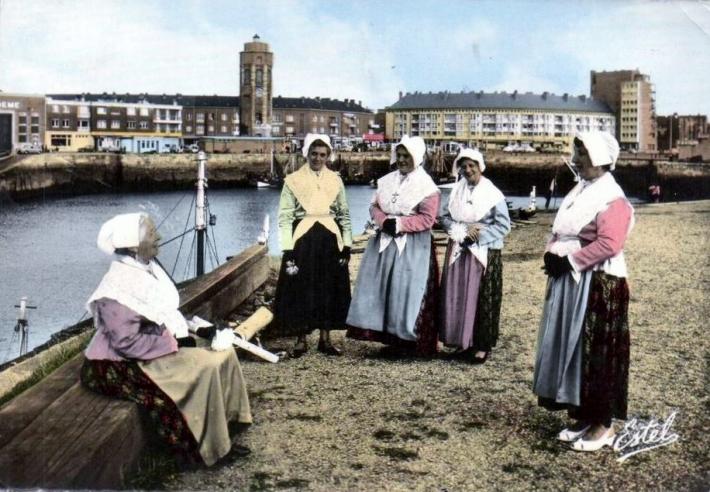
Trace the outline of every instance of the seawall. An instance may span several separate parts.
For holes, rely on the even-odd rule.
[[[0,170],[0,198],[18,201],[48,196],[127,192],[132,191],[159,191],[188,189],[193,187],[196,179],[196,154],[142,155],[138,154],[51,153],[20,157]],[[664,200],[710,198],[710,164],[676,162],[642,159],[621,159],[617,165],[615,176],[627,193],[632,196],[645,197],[651,184],[661,184]],[[527,195],[534,184],[540,197],[544,195],[553,177],[557,176],[558,194],[566,192],[573,184],[571,174],[564,165],[560,154],[512,154],[501,152],[486,153],[487,166],[485,174],[509,194]],[[262,154],[209,154],[208,159],[208,176],[210,186],[214,188],[254,186],[257,180],[266,177],[270,170],[270,156]],[[332,168],[340,171],[346,183],[365,184],[389,171],[388,153],[342,153],[337,156]],[[302,164],[302,156],[294,154],[277,154],[275,158],[275,168],[289,172]],[[454,157],[448,156],[445,162],[449,168]]]

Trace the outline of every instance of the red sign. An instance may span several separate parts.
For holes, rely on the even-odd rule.
[[[363,141],[368,142],[384,142],[384,133],[375,133],[371,134],[363,134]]]

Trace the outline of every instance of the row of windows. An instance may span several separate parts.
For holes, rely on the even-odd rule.
[[[110,120],[110,129],[121,129],[121,120]],[[104,129],[108,128],[107,120],[97,120],[96,125],[97,129]],[[139,121],[138,125],[140,129],[148,129],[150,124],[146,121]],[[136,121],[127,121],[127,129],[136,129]]]
[[[208,121],[215,121],[215,113],[209,112],[211,113],[206,113],[198,112],[195,116],[196,122],[204,122],[206,117]],[[228,114],[224,113],[221,113],[220,116],[221,121],[228,121]],[[239,121],[239,113],[235,112],[233,116],[233,121]],[[188,112],[186,114],[186,119],[191,122],[192,119],[192,113]]]
[[[198,135],[205,135],[205,125],[197,125],[195,128],[195,133]],[[229,133],[230,131],[229,127],[223,124],[220,128],[220,133]],[[192,133],[193,128],[190,124],[185,127],[185,132],[189,134]],[[209,125],[206,130],[210,133],[214,133],[215,129],[214,125]]]
[[[127,116],[135,116],[137,108],[129,106],[125,108]],[[96,107],[96,113],[100,115],[104,115],[109,114],[106,107]],[[144,107],[139,109],[140,116],[149,116],[150,112],[149,108]],[[121,114],[117,111],[110,114]]]

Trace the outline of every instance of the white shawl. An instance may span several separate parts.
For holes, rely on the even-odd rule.
[[[431,178],[422,167],[418,167],[404,176],[397,170],[386,175],[378,180],[378,188],[374,196],[373,200],[389,218],[394,218],[413,215],[416,207],[427,197],[440,191]],[[387,234],[381,233],[380,239],[379,253],[383,252],[394,238],[394,240],[400,255],[406,246],[407,233],[395,238]]]
[[[123,256],[111,263],[109,270],[104,276],[96,290],[91,295],[86,305],[87,310],[93,314],[96,323],[97,311],[95,307],[95,301],[104,298],[112,299],[127,307],[142,316],[159,325],[163,325],[178,338],[188,336],[188,324],[179,310],[179,295],[175,286],[167,274],[156,262],[152,261],[146,265],[128,256]]]
[[[461,238],[461,232],[466,231],[468,224],[474,224],[478,222],[494,207],[505,198],[501,191],[488,179],[481,176],[479,183],[472,188],[468,186],[468,181],[464,177],[458,181],[452,190],[449,200],[448,208],[452,218],[455,222],[451,227],[449,233],[454,241],[454,246],[450,259],[450,265],[460,257],[462,250],[462,244],[467,232]],[[488,247],[474,243],[468,246],[469,251],[475,256],[485,269],[487,265],[487,257]]]
[[[607,172],[593,182],[583,180],[574,187],[563,200],[553,223],[552,231],[556,238],[548,247],[548,251],[563,257],[570,255],[581,249],[581,244],[578,236],[583,227],[592,222],[599,213],[607,209],[610,203],[619,198],[625,198],[625,194],[611,173]],[[615,256],[605,261],[599,268],[609,274],[620,277],[627,277],[627,271],[623,251]],[[579,281],[581,274],[573,270],[572,274],[575,280]],[[634,224],[633,216],[629,226],[629,232]]]

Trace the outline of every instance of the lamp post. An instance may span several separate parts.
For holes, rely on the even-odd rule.
[[[673,132],[673,123],[674,121],[677,117],[677,113],[674,112],[669,118],[669,152],[672,157],[673,153],[673,138],[672,140]]]

